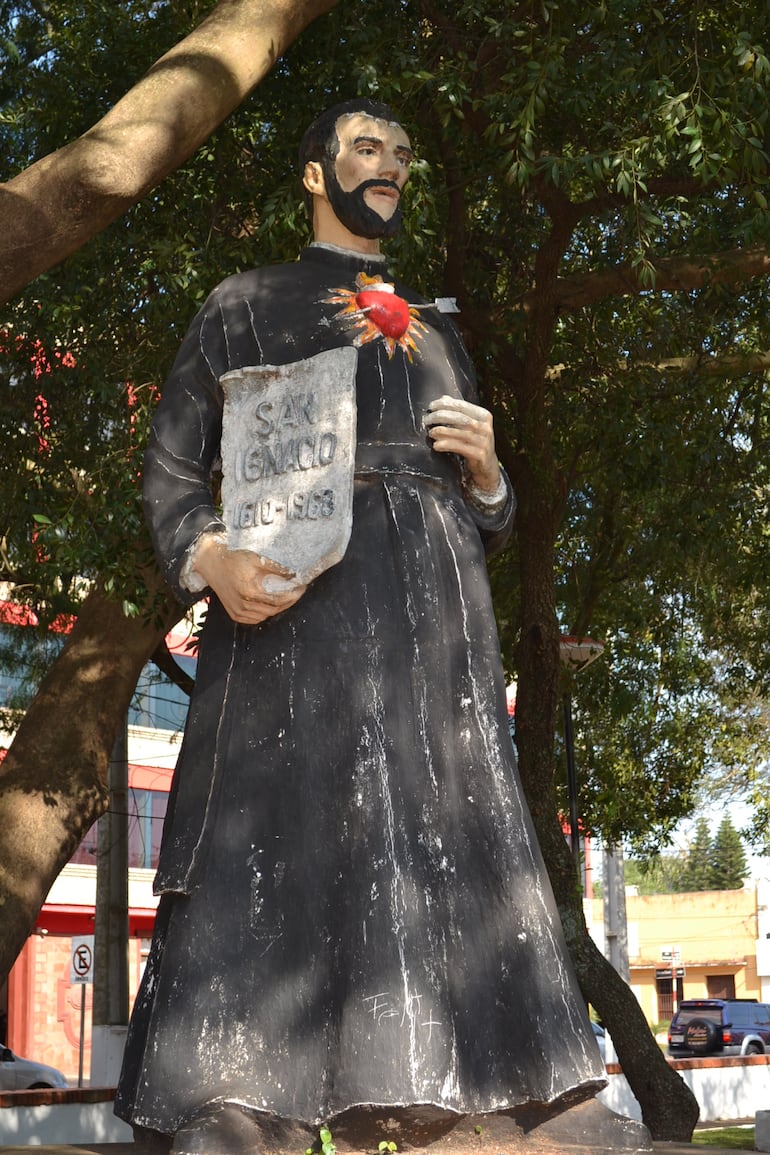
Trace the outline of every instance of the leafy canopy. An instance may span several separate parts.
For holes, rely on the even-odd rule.
[[[743,842],[729,815],[725,815],[713,837],[707,819],[702,816],[697,820],[693,836],[687,851],[678,856],[662,855],[640,860],[629,859],[626,863],[626,885],[637,885],[641,894],[741,889],[748,874],[748,865]]]
[[[78,605],[84,579],[99,577],[130,606],[138,601],[134,545],[147,549],[138,499],[139,455],[155,400],[187,322],[221,275],[257,263],[293,258],[308,234],[295,167],[296,145],[312,111],[358,92],[378,96],[401,110],[418,152],[403,236],[391,249],[402,274],[428,296],[456,294],[486,403],[494,408],[500,449],[521,496],[517,549],[495,567],[495,586],[507,666],[516,675],[532,638],[520,625],[532,613],[607,642],[604,659],[574,681],[582,816],[613,841],[627,834],[640,846],[657,844],[693,806],[704,774],[761,775],[760,740],[766,735],[768,547],[767,402],[762,358],[769,348],[766,272],[758,275],[770,232],[766,201],[769,80],[765,3],[533,0],[507,6],[466,0],[364,0],[338,8],[304,34],[253,95],[190,161],[72,259],[41,277],[0,317],[3,575],[47,618]],[[0,170],[4,179],[88,128],[173,43],[205,15],[212,3],[135,0],[119,5],[87,0],[0,3]]]

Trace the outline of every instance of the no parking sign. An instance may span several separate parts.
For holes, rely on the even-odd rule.
[[[72,938],[70,983],[74,984],[93,983],[94,936],[80,936]]]
[[[94,936],[77,936],[72,938],[70,978],[70,984],[81,984],[80,1034],[78,1087],[82,1087],[83,1081],[84,1032],[85,1024],[86,984],[93,984]]]

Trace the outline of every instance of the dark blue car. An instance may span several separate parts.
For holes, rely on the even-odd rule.
[[[770,1005],[747,999],[692,999],[682,1001],[671,1022],[668,1034],[668,1053],[672,1056],[695,1056],[712,1054],[745,1055],[770,1053]]]

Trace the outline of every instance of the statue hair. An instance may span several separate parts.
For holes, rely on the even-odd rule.
[[[393,124],[400,123],[390,106],[384,103],[361,97],[341,102],[321,113],[310,125],[304,133],[299,149],[299,169],[301,178],[308,162],[320,163],[325,173],[333,171],[340,144],[336,131],[336,123],[340,117],[361,114]],[[312,217],[312,196],[305,188],[304,199],[307,211]]]

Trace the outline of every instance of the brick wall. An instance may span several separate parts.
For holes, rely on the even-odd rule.
[[[83,1073],[85,1084],[90,1078],[90,1055],[92,984],[74,984],[70,983],[72,941],[69,936],[49,934],[44,936],[33,935],[28,940],[11,973],[8,991],[8,1025],[7,1044],[21,1056],[48,1064],[61,1070],[72,1085],[77,1085],[79,1065],[81,1022],[81,1001],[85,990]],[[141,972],[141,948],[143,940],[132,938],[129,943],[129,1001],[133,1005]]]

